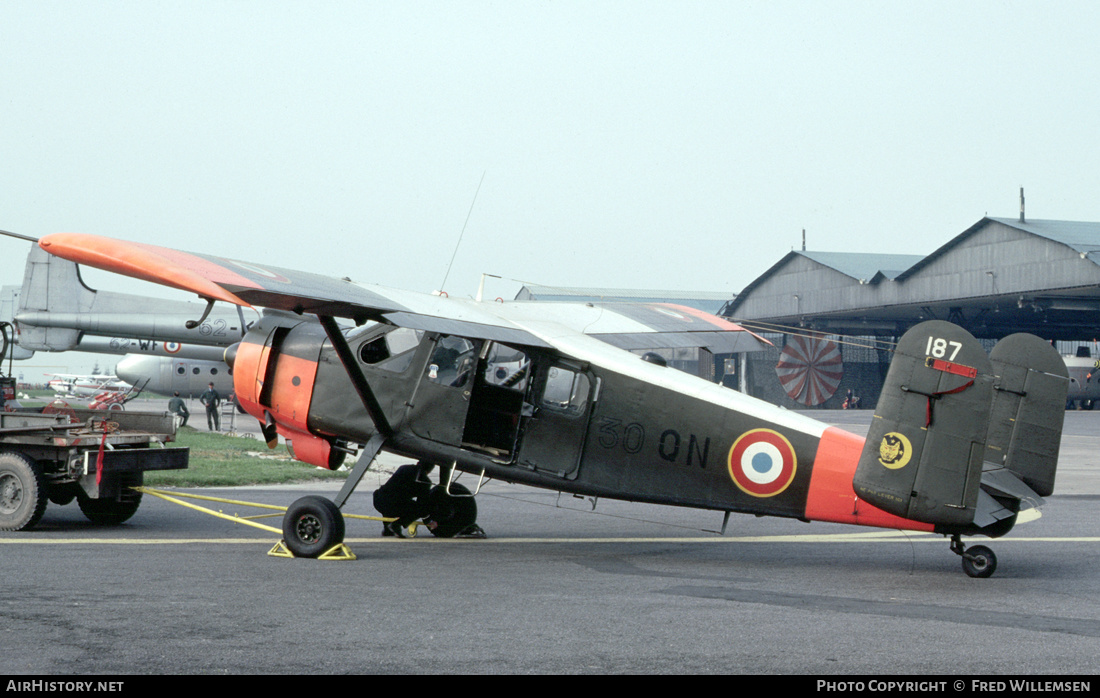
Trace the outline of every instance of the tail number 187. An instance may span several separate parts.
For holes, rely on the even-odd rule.
[[[929,336],[926,348],[926,355],[939,359],[945,359],[949,361],[953,361],[958,353],[962,346],[962,342],[953,341],[949,341],[945,339]],[[950,349],[950,356],[947,355]]]

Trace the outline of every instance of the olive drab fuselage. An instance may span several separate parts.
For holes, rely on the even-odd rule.
[[[849,484],[864,439],[808,420],[793,419],[796,429],[762,416],[742,412],[700,395],[689,394],[544,350],[377,325],[347,333],[349,346],[395,432],[386,449],[417,458],[428,458],[493,478],[591,496],[788,517],[931,529],[856,503]],[[347,443],[365,443],[376,431],[371,417],[350,386],[345,369],[321,328],[313,322],[268,316],[246,336],[237,352],[233,374],[241,407],[263,421],[273,420],[298,459],[323,467],[334,466]],[[729,390],[707,384],[704,393]]]

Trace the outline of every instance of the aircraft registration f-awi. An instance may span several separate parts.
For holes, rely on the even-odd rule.
[[[451,479],[455,470],[569,493],[723,511],[767,515],[944,534],[970,576],[991,576],[997,559],[987,546],[964,546],[962,536],[1002,536],[1013,527],[1021,511],[1039,505],[1053,490],[1067,386],[1065,363],[1051,345],[1032,335],[1007,336],[989,354],[964,329],[940,320],[916,325],[899,340],[867,439],[641,358],[627,349],[693,346],[729,353],[755,349],[759,338],[735,324],[682,307],[662,304],[483,302],[399,290],[90,235],[63,233],[41,238],[40,247],[63,258],[196,293],[212,306],[215,301],[272,309],[229,352],[239,404],[260,420],[269,443],[282,434],[300,461],[331,468],[362,443],[361,457],[335,501],[307,496],[289,507],[283,526],[287,546],[298,556],[318,556],[344,538],[340,509],[380,449],[441,465],[440,483],[432,497],[436,535],[453,535],[477,517],[475,501]],[[335,318],[348,318],[359,327],[344,332]]]

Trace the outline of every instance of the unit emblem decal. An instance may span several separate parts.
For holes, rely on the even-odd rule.
[[[770,497],[781,493],[792,483],[796,472],[797,461],[794,449],[786,438],[777,432],[767,429],[757,429],[745,433],[735,441],[730,451],[728,462],[729,473],[735,484],[744,492],[755,497]]]
[[[906,436],[898,432],[890,432],[884,435],[879,448],[879,462],[888,469],[900,469],[908,463],[912,454],[912,445]]]

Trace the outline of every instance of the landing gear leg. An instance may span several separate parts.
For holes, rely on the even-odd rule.
[[[435,537],[485,538],[486,534],[476,522],[477,516],[477,507],[474,495],[469,489],[452,481],[454,474],[454,463],[440,466],[440,484],[432,488],[429,494],[428,501],[430,512],[426,519],[431,521],[431,532]]]
[[[981,545],[971,546],[968,550],[962,542],[960,534],[954,534],[951,540],[951,551],[961,556],[963,570],[968,576],[976,578],[988,578],[995,572],[997,564],[996,556],[990,548]]]

